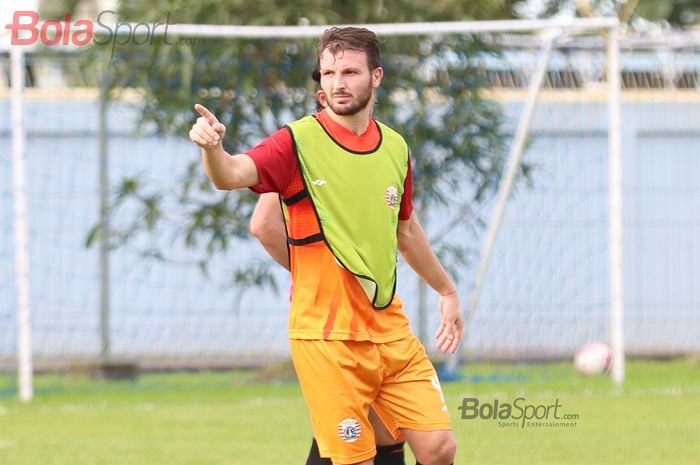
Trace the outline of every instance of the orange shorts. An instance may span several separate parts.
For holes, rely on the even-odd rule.
[[[429,430],[451,430],[450,419],[435,370],[417,338],[412,335],[401,340],[385,343],[343,340],[290,340],[292,358],[311,417],[313,430],[318,443],[321,457],[330,457],[334,463],[349,464],[363,461],[376,456],[374,432],[368,420],[369,406],[373,407],[394,438],[401,439],[400,429]]]

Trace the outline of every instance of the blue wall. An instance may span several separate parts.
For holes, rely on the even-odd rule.
[[[525,160],[535,165],[531,187],[520,184],[509,205],[477,312],[471,318],[465,350],[475,356],[566,355],[588,340],[607,340],[608,324],[607,108],[605,102],[579,96],[575,99],[543,98],[538,107]],[[662,354],[700,350],[700,187],[696,177],[700,170],[700,101],[667,100],[627,99],[623,105],[624,198],[626,343],[630,353]],[[99,354],[98,251],[84,248],[85,235],[98,218],[97,104],[89,99],[27,100],[26,107],[33,343],[37,355],[78,356]],[[263,249],[253,241],[238,244],[212,262],[211,278],[204,277],[196,267],[170,263],[145,262],[131,249],[120,249],[112,254],[112,343],[115,354],[146,356],[258,356],[286,354],[286,274],[278,272],[282,293],[248,291],[236,306],[235,291],[225,285],[233,263],[266,258]],[[127,175],[141,174],[159,188],[175,193],[185,165],[198,158],[198,150],[183,138],[159,138],[146,130],[135,133],[138,110],[126,103],[111,107],[109,145],[111,178],[116,181]],[[15,329],[9,101],[0,99],[0,358],[15,352]],[[399,269],[399,289],[408,313],[416,322],[416,278],[403,263]],[[479,249],[483,237],[473,217],[450,233],[451,239]],[[172,240],[173,231],[165,231],[160,240],[180,262],[195,256]],[[436,233],[456,207],[425,217],[429,233]],[[462,272],[461,292],[465,303],[475,264]],[[436,299],[431,294],[429,334],[437,327]],[[506,101],[505,110],[512,123],[518,116],[521,104]],[[487,221],[490,211],[489,204],[478,217]],[[176,213],[174,203],[166,211]]]

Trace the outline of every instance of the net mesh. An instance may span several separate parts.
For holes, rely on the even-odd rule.
[[[96,48],[84,53],[37,53],[28,55],[25,100],[33,349],[38,363],[97,358],[101,353],[99,249],[85,246],[99,220],[99,85],[111,87],[106,126],[113,230],[120,232],[110,253],[110,355],[115,358],[199,365],[266,363],[287,356],[287,273],[275,267],[256,241],[246,239],[252,194],[215,192],[200,182],[198,152],[184,136],[193,119],[192,102],[201,100],[226,122],[241,121],[229,134],[228,151],[245,150],[286,122],[313,110],[313,42],[306,39],[247,41],[220,38],[171,49],[122,49],[110,60],[110,50]],[[546,359],[569,357],[583,342],[608,339],[609,277],[606,58],[599,36],[563,40],[555,47],[529,135],[522,170],[506,212],[478,308],[470,319],[463,355],[477,358]],[[470,287],[503,162],[542,45],[530,35],[490,35],[384,39],[386,79],[376,112],[377,118],[403,129],[412,147],[418,197],[416,205],[428,233],[456,277],[464,302]],[[697,50],[681,50],[661,57],[653,51],[630,48],[623,51],[623,116],[626,340],[628,352],[657,355],[698,350],[700,297],[692,282],[700,260],[700,192],[692,176],[698,163],[693,154],[698,134]],[[0,356],[4,367],[12,367],[16,348],[11,151],[0,151]],[[426,328],[419,328],[417,278],[400,262],[398,290],[416,332],[432,334],[438,323],[437,300],[428,295]],[[0,145],[10,147],[9,93],[6,80],[0,90]],[[432,171],[455,152],[474,154],[473,163],[462,161],[433,184]],[[193,226],[193,210],[207,205],[201,224]],[[9,76],[9,58],[0,55],[0,75]],[[674,58],[673,75],[663,64]],[[183,186],[189,186],[187,201],[183,201]],[[676,87],[675,98],[665,91]]]

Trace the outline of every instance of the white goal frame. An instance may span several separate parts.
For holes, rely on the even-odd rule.
[[[620,70],[619,22],[617,18],[560,18],[544,20],[523,20],[446,22],[354,25],[369,28],[381,36],[463,34],[475,33],[548,32],[551,37],[542,44],[551,49],[553,37],[558,32],[572,33],[605,32],[607,37],[608,148],[609,196],[608,200],[609,216],[610,335],[609,340],[612,351],[612,380],[617,384],[623,383],[625,371],[623,324],[624,307],[623,292],[622,164],[621,159],[620,110],[621,87]],[[33,397],[29,266],[25,153],[25,134],[22,111],[23,105],[25,53],[31,46],[11,46],[12,89],[11,93],[12,125],[11,129],[14,197],[15,285],[17,308],[17,332],[18,390],[21,401],[29,401]],[[474,286],[469,296],[467,313],[471,314],[477,308],[481,289],[498,232],[500,220],[522,152],[531,114],[540,85],[532,82],[528,93],[534,95],[531,105],[527,104],[518,126],[509,156],[508,169],[499,188],[498,199],[483,247]],[[193,38],[290,38],[319,37],[329,26],[252,26],[173,24],[166,29],[168,34]],[[165,28],[149,31],[160,36],[165,33]],[[138,35],[144,30],[132,26]],[[541,61],[546,67],[546,58]]]

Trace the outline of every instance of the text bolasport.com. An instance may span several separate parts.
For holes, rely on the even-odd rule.
[[[105,10],[99,13],[95,21],[80,19],[73,22],[71,13],[64,13],[63,21],[55,20],[40,21],[38,11],[15,11],[13,15],[13,22],[3,27],[11,31],[11,45],[32,45],[39,42],[45,46],[62,45],[84,46],[90,43],[101,46],[111,44],[111,51],[110,58],[113,58],[117,45],[125,45],[131,42],[136,45],[152,44],[158,28],[162,27],[159,32],[162,36],[163,43],[167,45],[193,45],[202,39],[180,38],[178,42],[169,42],[168,37],[168,26],[171,26],[169,12],[164,23],[141,23],[133,24],[125,22],[108,23],[108,20],[116,18],[116,12],[112,10]]]
[[[562,406],[558,398],[551,404],[528,404],[525,398],[519,396],[512,403],[496,400],[490,402],[486,401],[482,402],[475,398],[463,398],[462,403],[458,408],[461,412],[461,420],[491,420],[497,423],[498,428],[569,428],[576,427],[581,415],[574,413],[564,413],[560,411]]]

